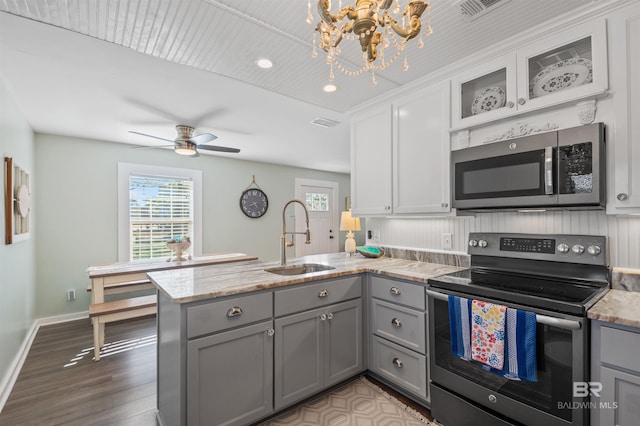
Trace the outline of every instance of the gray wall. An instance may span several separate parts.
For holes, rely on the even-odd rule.
[[[0,208],[0,220],[2,224],[0,232],[0,304],[0,395],[4,388],[11,372],[9,368],[14,361],[19,349],[31,327],[35,325],[36,275],[35,259],[36,231],[34,218],[37,211],[37,206],[32,210],[30,239],[5,246],[4,224],[5,220],[4,208]],[[16,163],[31,174],[31,194],[37,194],[37,186],[33,184],[33,178],[36,174],[34,168],[34,136],[30,127],[1,78],[0,79],[0,153],[4,171],[4,156],[12,157]],[[4,206],[4,172],[1,181],[2,206]]]
[[[37,257],[38,282],[37,289],[37,317],[45,317],[87,311],[89,302],[86,286],[89,282],[86,272],[87,266],[117,262],[117,162],[124,162],[197,169],[203,171],[203,253],[240,252],[258,256],[263,261],[278,260],[279,237],[282,229],[282,206],[295,195],[295,177],[339,182],[340,210],[350,190],[349,175],[236,160],[217,156],[203,155],[197,158],[182,157],[169,150],[157,149],[134,150],[130,145],[41,134],[36,134],[35,151],[38,212],[37,221],[38,234]],[[257,183],[268,194],[270,206],[266,215],[259,219],[248,219],[239,209],[240,193],[252,182],[252,175],[256,176]],[[79,297],[73,302],[66,302],[66,291],[73,288]],[[344,240],[344,233],[340,233],[341,247]]]

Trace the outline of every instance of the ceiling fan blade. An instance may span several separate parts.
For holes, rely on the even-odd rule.
[[[141,149],[154,148],[152,149],[159,148],[170,147],[174,148],[175,146],[175,144],[171,144],[173,145],[168,145],[150,146],[133,146],[130,148],[135,149]]]
[[[135,134],[139,135],[153,138],[169,142],[174,143],[174,141],[172,140],[167,139],[151,135],[138,132],[134,131],[129,131],[129,133]]]
[[[217,139],[217,136],[214,135],[209,133],[204,133],[193,137],[189,139],[189,140],[197,145],[207,143]]]
[[[200,150],[205,150],[222,152],[233,153],[239,153],[241,149],[218,146],[203,145],[199,145],[196,147]]]

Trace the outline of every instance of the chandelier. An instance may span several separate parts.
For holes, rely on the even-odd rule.
[[[376,86],[375,71],[383,70],[396,61],[404,51],[403,71],[409,69],[405,49],[407,42],[420,34],[422,25],[421,16],[427,9],[427,27],[425,32],[428,37],[432,32],[430,21],[430,3],[422,1],[409,1],[400,16],[395,19],[388,10],[393,5],[392,13],[397,17],[400,13],[399,0],[356,0],[356,6],[342,7],[342,0],[340,0],[337,13],[331,13],[331,0],[319,0],[317,9],[321,19],[314,28],[312,57],[317,58],[317,47],[327,52],[326,63],[330,66],[329,77],[331,83],[334,79],[334,67],[349,76],[356,76],[366,72],[371,72],[371,85]],[[362,66],[358,69],[349,69],[340,60],[340,43],[343,39],[358,40],[362,51]],[[311,0],[308,0],[308,11],[306,22],[312,25]],[[392,45],[395,49],[390,56],[386,52]],[[421,36],[416,47],[423,48]],[[347,22],[339,24],[346,16]]]

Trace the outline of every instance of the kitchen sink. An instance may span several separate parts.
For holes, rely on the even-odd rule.
[[[330,266],[321,264],[311,263],[304,263],[306,264],[288,265],[282,266],[265,269],[266,272],[268,272],[280,275],[300,275],[322,271],[335,269],[335,267]]]

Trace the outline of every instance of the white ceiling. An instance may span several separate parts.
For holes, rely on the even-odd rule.
[[[377,86],[371,86],[369,76],[348,77],[335,70],[339,92],[328,94],[321,91],[329,72],[321,51],[316,60],[311,58],[313,26],[306,24],[307,0],[0,0],[0,74],[35,131],[39,132],[126,143],[157,145],[163,142],[127,133],[131,130],[174,139],[176,123],[196,126],[196,133],[211,132],[219,137],[213,144],[240,148],[242,153],[215,155],[338,172],[349,173],[349,125],[345,111],[417,79],[563,14],[594,6],[594,0],[512,0],[471,22],[459,13],[459,0],[432,0],[432,35],[424,38],[424,48],[417,49],[415,39],[408,47],[409,70],[403,72],[401,61],[376,74]],[[341,45],[344,57],[358,64],[357,43],[346,39]],[[309,124],[318,117],[339,121],[340,125],[329,129]],[[270,71],[257,68],[254,61],[263,55],[276,63]],[[318,19],[313,0],[314,21]]]

